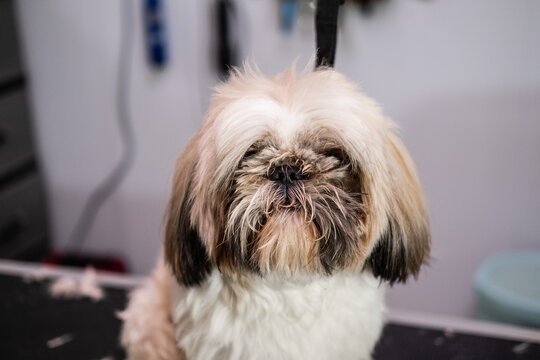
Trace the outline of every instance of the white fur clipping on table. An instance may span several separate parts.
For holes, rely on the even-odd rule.
[[[52,297],[59,298],[68,298],[66,299],[86,297],[96,301],[101,300],[104,296],[103,289],[99,286],[95,269],[91,267],[87,267],[83,275],[78,282],[74,277],[67,276],[63,276],[54,281],[49,288],[49,292]]]

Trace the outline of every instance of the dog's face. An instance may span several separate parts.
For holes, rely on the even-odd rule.
[[[414,166],[402,144],[392,132],[393,124],[383,116],[377,104],[358,91],[356,87],[334,70],[323,70],[297,75],[291,70],[271,79],[249,70],[245,74],[235,73],[229,81],[218,88],[204,125],[187,146],[177,164],[166,229],[165,255],[179,281],[188,286],[199,284],[215,266],[223,273],[255,272],[260,274],[277,273],[283,276],[305,273],[329,274],[346,269],[366,269],[391,282],[404,281],[411,274],[416,275],[429,253],[430,236],[425,204]]]

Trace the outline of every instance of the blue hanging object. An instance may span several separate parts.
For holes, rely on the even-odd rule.
[[[146,0],[144,8],[144,17],[146,38],[146,42],[148,59],[151,65],[157,68],[162,68],[167,64],[168,57],[164,8],[162,0]]]
[[[281,19],[281,30],[285,33],[291,33],[294,27],[298,14],[298,7],[297,0],[282,0],[280,9]]]

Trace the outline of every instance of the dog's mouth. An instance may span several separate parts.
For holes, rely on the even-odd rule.
[[[280,203],[277,204],[278,209],[284,209],[299,210],[301,209],[299,200],[295,194],[297,193],[297,189],[294,188],[298,185],[282,185],[280,190],[282,193],[280,197],[281,199]]]
[[[274,195],[270,198],[270,202],[267,206],[266,216],[270,216],[282,213],[299,213],[303,212],[307,221],[310,216],[307,216],[313,211],[311,203],[311,197],[306,193],[305,189],[301,183],[294,183],[296,184],[279,185],[275,188]]]

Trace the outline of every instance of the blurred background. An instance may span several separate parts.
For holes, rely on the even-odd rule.
[[[275,74],[289,68],[297,57],[301,69],[315,51],[314,10],[309,1],[267,0],[204,1],[0,0],[0,258],[58,261],[58,254],[80,247],[83,254],[114,259],[135,274],[147,274],[154,265],[161,246],[162,219],[168,196],[176,156],[200,125],[214,86],[225,77],[223,69],[251,57],[265,73]],[[536,0],[389,0],[385,1],[347,1],[340,11],[336,67],[382,104],[385,113],[398,123],[403,139],[417,165],[429,206],[433,237],[432,260],[417,280],[391,288],[388,298],[389,307],[468,317],[478,316],[474,290],[475,276],[481,264],[492,255],[511,250],[540,251],[540,2]],[[80,219],[90,198],[94,205],[95,221]],[[98,194],[96,201],[96,191],[106,180],[110,186]],[[540,290],[539,275],[529,281]]]

